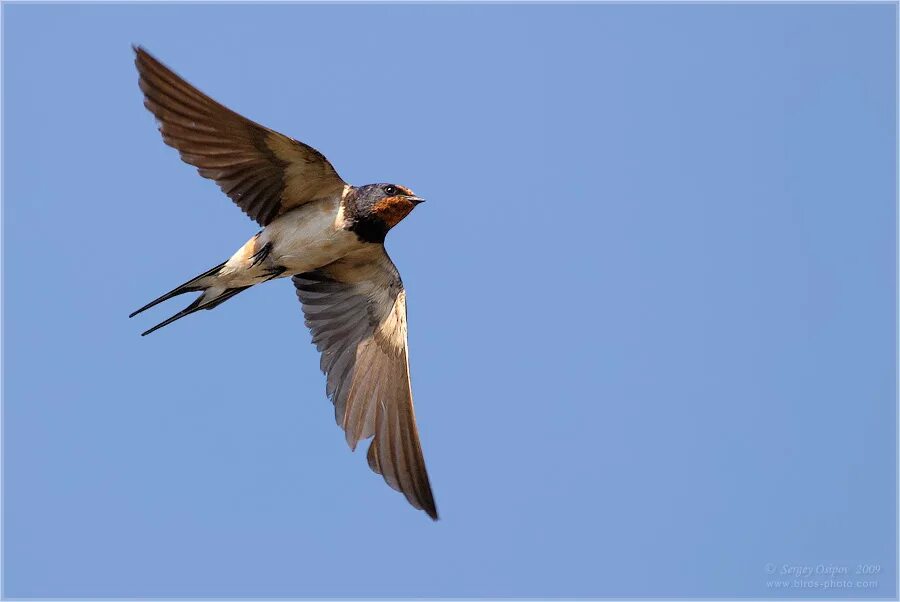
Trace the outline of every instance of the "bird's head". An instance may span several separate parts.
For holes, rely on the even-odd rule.
[[[407,216],[423,199],[417,196],[409,189],[403,186],[395,184],[378,183],[362,186],[352,191],[352,195],[348,198],[351,218],[355,223],[355,230],[365,230],[367,238],[383,240],[387,232]]]

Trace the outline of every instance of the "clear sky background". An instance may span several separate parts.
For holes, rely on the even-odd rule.
[[[895,332],[896,8],[891,5],[435,5],[148,5],[28,6],[3,6],[4,588],[5,596],[284,596],[896,596]],[[368,470],[363,449],[351,454],[333,420],[313,346],[289,280],[269,283],[143,339],[138,334],[188,303],[182,298],[129,321],[128,312],[226,258],[258,229],[230,201],[163,144],[138,90],[130,44],[141,43],[194,84],[241,113],[321,149],[352,184],[396,180],[429,199],[388,236],[387,246],[408,288],[412,378],[423,445],[442,520],[434,524]],[[851,586],[827,591],[773,586],[785,566],[846,566]],[[881,565],[873,586],[856,585],[858,565]]]

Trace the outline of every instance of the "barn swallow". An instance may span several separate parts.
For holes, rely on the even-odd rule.
[[[326,394],[334,405],[336,420],[352,450],[360,441],[373,437],[367,453],[368,465],[415,507],[437,520],[438,516],[422,453],[414,413],[408,362],[406,295],[399,273],[384,248],[385,235],[424,200],[402,185],[383,183],[355,187],[344,182],[329,161],[316,149],[245,118],[200,92],[140,47],[133,48],[145,107],[154,115],[165,143],[179,151],[181,158],[219,186],[261,229],[226,261],[202,273],[130,314],[130,318],[164,301],[185,293],[201,293],[188,307],[143,333],[142,337],[196,311],[212,309],[252,286],[279,278],[291,277],[315,345],[321,353],[320,367],[327,377]]]

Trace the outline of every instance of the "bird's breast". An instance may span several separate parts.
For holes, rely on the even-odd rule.
[[[355,234],[344,229],[344,221],[339,200],[328,200],[307,204],[281,216],[269,224],[260,235],[260,244],[272,243],[270,258],[273,263],[285,267],[287,274],[301,273],[321,267],[339,259],[348,253],[358,248],[361,244]]]

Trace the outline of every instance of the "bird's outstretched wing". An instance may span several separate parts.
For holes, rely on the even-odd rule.
[[[135,47],[139,84],[145,96],[145,106],[156,116],[163,139],[169,145],[178,150],[183,160],[196,167],[201,175],[212,180],[249,216],[263,226],[285,211],[302,204],[339,193],[345,184],[328,160],[314,148],[251,121],[213,100],[189,84],[140,47]]]
[[[409,375],[405,292],[398,272],[382,246],[373,246],[322,268],[294,276],[293,281],[315,344],[321,353],[321,367],[327,376],[327,394],[334,403],[336,422],[344,429],[348,444],[354,449],[359,441],[375,435],[368,451],[368,462],[373,471],[381,474],[389,485],[404,494],[409,502],[436,520],[437,513],[421,449],[415,420]]]

